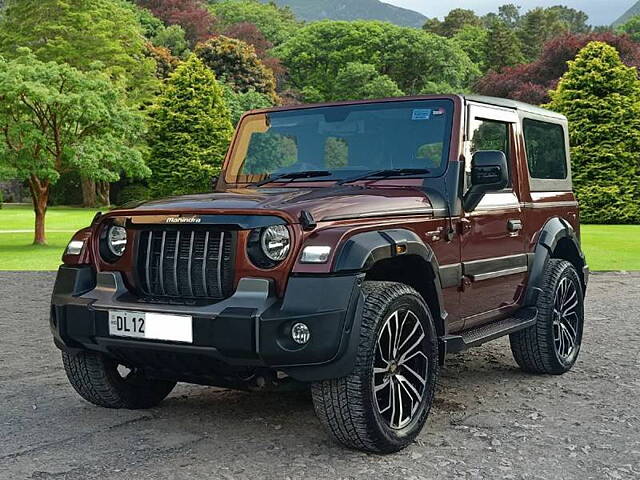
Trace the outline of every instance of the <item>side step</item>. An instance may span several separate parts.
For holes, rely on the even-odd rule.
[[[529,308],[518,311],[516,316],[500,320],[474,328],[467,330],[455,335],[448,335],[442,338],[446,353],[456,353],[512,333],[529,327],[535,324],[537,319],[537,309],[533,308]]]

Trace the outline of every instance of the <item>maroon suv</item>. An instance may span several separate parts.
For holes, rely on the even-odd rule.
[[[406,446],[420,433],[432,404],[437,377],[445,356],[509,334],[514,360],[527,372],[561,375],[574,365],[581,345],[588,268],[580,248],[578,206],[572,191],[566,118],[550,111],[512,101],[466,96],[435,95],[422,97],[294,107],[251,112],[240,123],[213,193],[158,200],[100,215],[73,237],[63,257],[52,298],[51,328],[71,384],[85,400],[109,408],[150,408],[163,401],[178,381],[241,389],[260,389],[310,385],[317,416],[335,438],[349,447],[375,452],[394,452]]]

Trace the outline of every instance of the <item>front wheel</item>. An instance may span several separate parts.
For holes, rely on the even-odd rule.
[[[311,387],[315,411],[321,422],[336,440],[348,447],[369,452],[390,453],[403,449],[413,441],[422,429],[432,405],[439,368],[437,336],[432,316],[422,297],[412,288],[400,283],[386,282],[364,282],[365,302],[362,317],[360,338],[355,367],[351,374],[342,378],[318,382]]]
[[[138,369],[125,367],[114,360],[100,353],[92,352],[81,352],[74,355],[63,351],[62,355],[65,371],[71,384],[80,396],[95,405],[110,408],[143,409],[154,407],[167,397],[175,386],[176,382],[148,378]]]

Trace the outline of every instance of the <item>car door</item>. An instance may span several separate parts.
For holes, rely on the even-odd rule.
[[[519,180],[516,160],[521,153],[521,146],[517,143],[519,123],[516,110],[471,103],[468,108],[465,150],[466,172],[464,189],[469,188],[472,155],[477,151],[488,150],[501,150],[507,157],[510,183],[504,190],[487,193],[473,212],[463,212],[461,223],[461,240],[460,244],[463,273],[462,293],[460,297],[460,314],[464,319],[464,329],[473,327],[507,314],[513,309],[527,272],[527,260],[522,232],[523,213],[518,193]]]

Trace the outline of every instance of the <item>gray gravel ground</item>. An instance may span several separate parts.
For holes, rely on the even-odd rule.
[[[562,377],[534,376],[521,373],[516,367],[505,339],[450,358],[440,379],[436,406],[417,442],[401,453],[388,456],[369,455],[345,450],[331,441],[320,428],[308,397],[288,394],[251,394],[181,384],[160,407],[147,411],[104,410],[81,401],[66,381],[58,352],[51,342],[47,321],[48,303],[54,277],[52,273],[0,273],[0,408],[0,479],[103,479],[284,478],[521,479],[640,479],[640,287],[640,274],[594,274],[588,292],[586,332],[581,356],[574,370]]]

